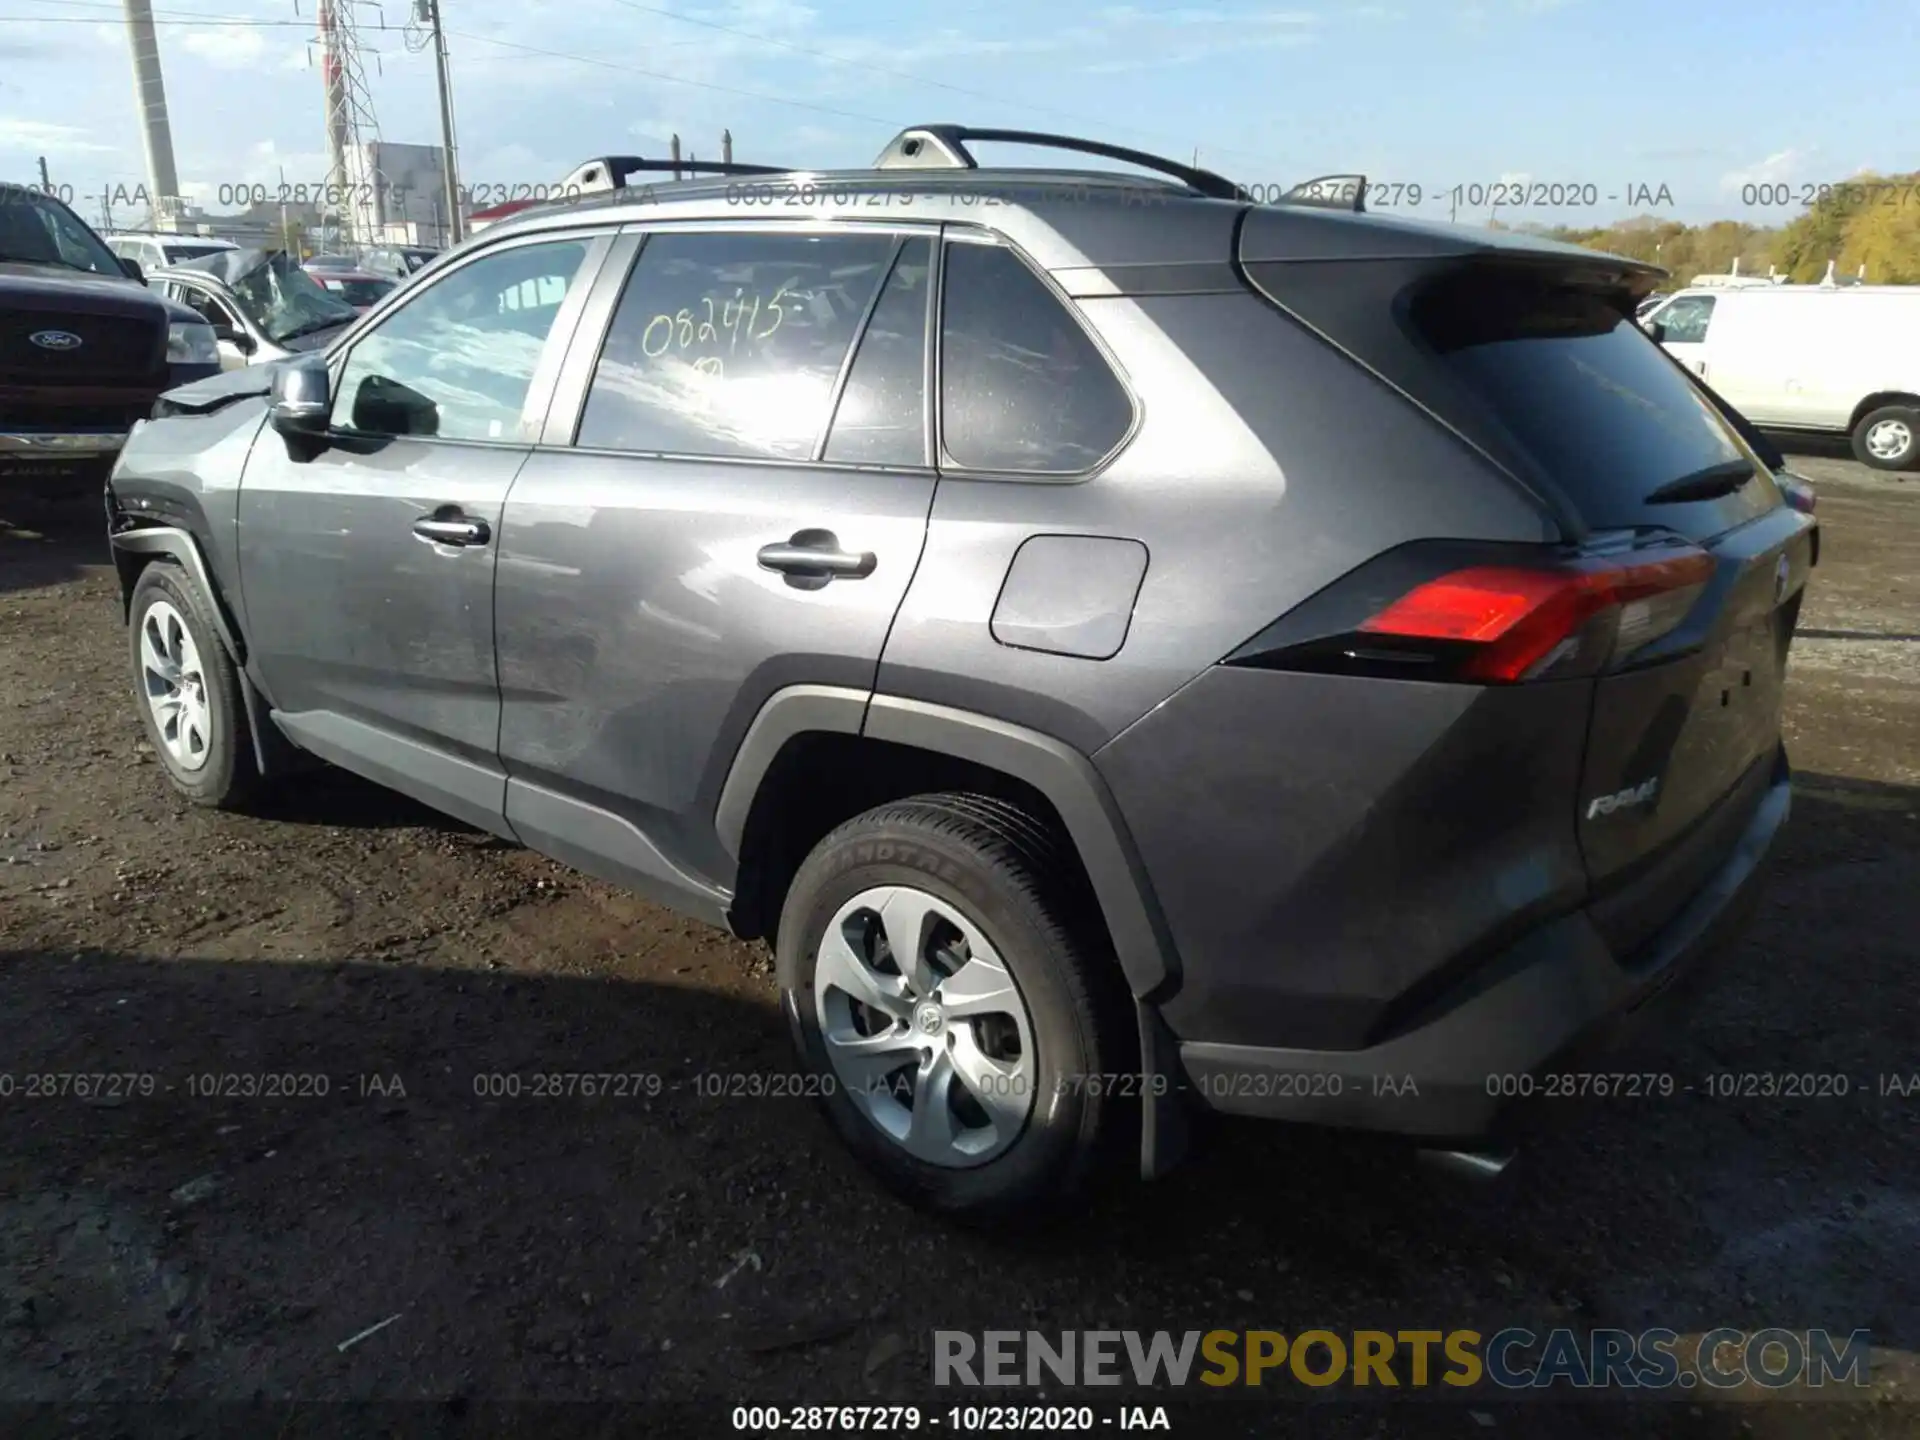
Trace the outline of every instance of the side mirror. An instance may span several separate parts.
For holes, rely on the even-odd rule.
[[[137,261],[129,257],[117,257],[122,268],[128,277],[143,284],[145,283],[144,271]]]
[[[1664,322],[1658,321],[1647,321],[1642,324],[1655,343],[1664,343],[1666,338],[1666,326]]]
[[[243,355],[251,355],[257,350],[257,345],[253,337],[243,331],[228,325],[215,325],[213,329],[216,340],[223,341],[231,344]]]
[[[282,362],[273,368],[268,417],[270,425],[283,436],[308,440],[321,439],[327,436],[331,411],[330,377],[322,356],[310,356]]]

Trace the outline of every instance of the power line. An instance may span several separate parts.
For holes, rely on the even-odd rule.
[[[615,0],[625,8],[837,64],[992,103],[1052,115],[1105,130],[1164,140],[1164,133],[1119,125],[1087,115],[960,86],[771,36],[649,5],[637,0]],[[653,80],[833,117],[898,128],[914,123],[709,81],[704,81],[592,56],[585,56],[469,32],[446,29],[447,35],[523,54],[642,76]],[[159,23],[252,28],[310,28],[299,21],[238,19],[169,9]],[[25,0],[29,3],[120,10],[114,0]],[[106,23],[78,18],[0,16],[0,22],[35,23]],[[378,23],[362,25],[365,30],[407,32],[405,27]],[[1208,145],[1216,153],[1253,157],[1249,152]]]

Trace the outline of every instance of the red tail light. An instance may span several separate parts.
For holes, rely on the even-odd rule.
[[[1550,568],[1481,566],[1453,571],[1416,587],[1359,626],[1363,633],[1468,646],[1456,677],[1488,683],[1510,683],[1543,674],[1596,641],[1592,622],[1604,617],[1614,621],[1601,662],[1630,653],[1678,626],[1714,571],[1714,561],[1703,551],[1690,548],[1664,553],[1658,560],[1593,559]]]

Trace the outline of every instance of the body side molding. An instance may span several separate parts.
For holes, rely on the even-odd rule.
[[[303,750],[472,825],[518,843],[519,839],[505,819],[506,778],[505,773],[334,712],[317,710],[292,714],[274,712],[273,721]]]

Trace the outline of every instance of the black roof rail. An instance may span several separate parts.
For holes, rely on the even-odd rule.
[[[651,159],[639,156],[603,156],[579,164],[563,181],[560,188],[563,192],[577,189],[591,191],[625,188],[629,177],[641,173],[670,174],[676,179],[701,175],[762,175],[791,173],[793,167],[693,160]]]
[[[968,141],[1014,143],[1079,152],[1132,164],[1170,176],[1203,195],[1223,199],[1245,199],[1245,192],[1232,181],[1216,173],[1149,153],[1080,138],[1020,130],[967,127],[950,123],[909,127],[894,138],[874,162],[875,169],[975,169],[980,167],[966,147]]]
[[[1331,174],[1304,181],[1288,190],[1276,203],[1334,209],[1364,214],[1367,177],[1360,174]]]

